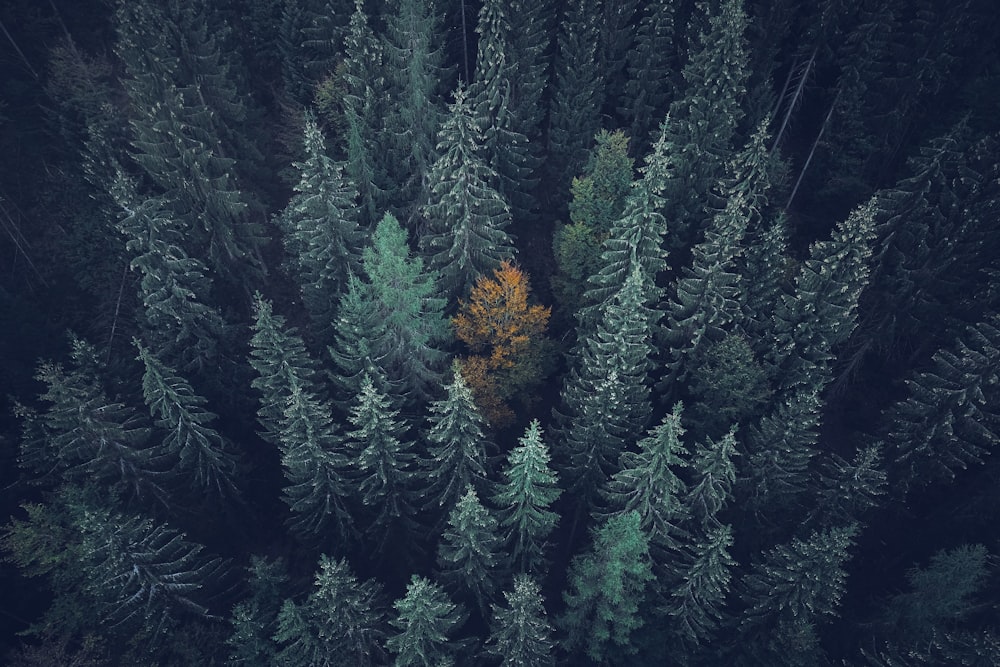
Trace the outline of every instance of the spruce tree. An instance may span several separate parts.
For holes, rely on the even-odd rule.
[[[632,633],[644,625],[639,609],[649,583],[652,579],[648,540],[641,528],[641,518],[637,512],[631,511],[612,516],[594,532],[592,546],[584,553],[574,558],[570,566],[568,588],[563,597],[567,607],[557,622],[565,634],[563,641],[565,649],[573,654],[582,649],[591,660],[598,663],[610,657],[612,651],[628,653],[635,651],[631,641]]]
[[[420,462],[426,480],[425,507],[436,513],[449,511],[469,486],[484,491],[487,475],[487,438],[484,431],[486,425],[474,401],[472,392],[466,383],[457,364],[454,364],[452,382],[445,387],[446,397],[431,404],[429,420],[430,428],[425,439],[427,443],[427,457]]]
[[[547,619],[539,586],[537,582],[525,573],[514,577],[512,589],[504,592],[506,606],[493,605],[493,616],[486,648],[490,655],[499,660],[501,667],[551,667],[555,665],[554,646],[551,636],[553,630]]]
[[[187,486],[215,498],[231,498],[238,495],[235,477],[237,472],[238,460],[232,447],[212,425],[218,416],[204,408],[208,400],[197,394],[188,381],[179,375],[139,341],[133,340],[144,367],[142,385],[145,402],[157,426],[164,431],[162,446],[166,453],[177,461],[173,471],[188,482]]]
[[[744,237],[744,247],[737,263],[740,289],[739,296],[741,311],[740,324],[756,356],[763,359],[769,353],[775,330],[774,312],[776,303],[780,303],[789,289],[787,275],[791,261],[788,252],[788,236],[787,221],[784,215],[779,213],[764,222],[759,230]]]
[[[317,86],[336,69],[338,59],[350,9],[350,3],[342,0],[284,0],[278,30],[278,46],[282,68],[282,77],[285,93],[302,107],[312,103]]]
[[[481,503],[476,492],[469,486],[449,513],[447,525],[440,539],[437,552],[437,564],[442,582],[459,598],[471,598],[485,618],[488,606],[496,598],[498,582],[505,576],[506,566],[501,550],[502,542],[498,534],[498,522]]]
[[[881,442],[858,449],[853,459],[849,461],[832,452],[825,455],[821,465],[812,502],[814,506],[809,519],[820,527],[825,527],[860,521],[866,511],[879,505],[881,496],[886,493],[887,475],[883,467]]]
[[[557,483],[559,477],[549,468],[549,454],[539,422],[533,420],[508,457],[504,476],[505,480],[493,497],[493,501],[498,510],[499,520],[514,570],[522,573],[541,574],[545,569],[545,550],[548,539],[559,519],[559,515],[550,508],[562,492]]]
[[[230,619],[233,630],[226,642],[230,650],[227,664],[233,667],[263,667],[275,664],[277,647],[272,640],[282,602],[282,587],[287,579],[282,560],[269,561],[262,557],[254,555],[248,568],[250,596],[233,607]]]
[[[601,126],[600,113],[603,102],[603,82],[597,60],[600,32],[598,24],[600,17],[598,0],[573,0],[569,5],[561,23],[557,39],[558,44],[553,73],[553,89],[549,110],[547,165],[548,177],[558,196],[565,197],[570,183],[573,175],[580,173],[586,162],[593,138]]]
[[[348,276],[359,271],[362,237],[357,220],[357,192],[353,185],[343,177],[343,167],[328,158],[324,136],[312,114],[305,116],[304,138],[305,160],[294,164],[300,176],[294,195],[276,220],[283,233],[283,241],[292,271],[298,282],[303,302],[321,339],[328,339],[338,298],[346,288]]]
[[[550,56],[553,28],[556,21],[556,4],[550,0],[511,0],[509,13],[510,33],[510,47],[507,56],[516,75],[511,80],[511,104],[512,127],[528,139],[529,163],[536,170],[541,160],[540,149],[546,110],[543,104],[543,98],[550,79]]]
[[[737,454],[736,448],[735,431],[731,430],[717,441],[709,438],[697,444],[690,464],[693,471],[693,478],[684,498],[685,513],[692,523],[691,530],[702,535],[722,526],[717,516],[731,499],[737,472],[733,459]]]
[[[513,243],[506,230],[511,221],[510,209],[504,198],[495,188],[499,176],[482,157],[483,135],[475,120],[465,90],[459,86],[448,116],[438,134],[439,157],[430,172],[431,190],[429,201],[422,211],[428,228],[420,240],[421,247],[428,256],[430,265],[440,273],[440,288],[452,298],[466,296],[480,275],[490,275],[504,259],[511,259],[514,254]]]
[[[299,604],[286,599],[279,614],[275,641],[281,645],[274,664],[284,667],[303,667],[347,665],[362,667],[382,663],[384,638],[387,634],[386,615],[380,585],[370,580],[359,580],[344,559],[335,560],[323,554],[314,581],[314,587],[306,600]]]
[[[655,0],[644,7],[633,45],[627,55],[628,78],[625,84],[619,113],[628,121],[629,135],[640,154],[645,154],[655,137],[654,131],[665,114],[678,82],[676,75],[679,57],[675,43],[677,3],[672,0]]]
[[[462,608],[451,601],[441,587],[427,579],[413,574],[404,597],[393,604],[398,616],[389,622],[400,632],[389,637],[385,645],[396,656],[393,664],[397,667],[437,667],[454,664],[454,648],[448,641],[453,640],[453,633],[464,623],[465,614]]]
[[[418,211],[430,198],[430,189],[437,181],[430,171],[438,156],[438,132],[445,117],[441,93],[448,87],[449,71],[445,68],[444,35],[443,19],[436,4],[428,0],[398,0],[392,13],[387,16],[383,49],[388,79],[389,112],[385,119],[387,154],[386,161],[389,172],[387,181],[391,184],[390,208],[405,222],[414,221]]]
[[[609,481],[604,491],[608,510],[613,514],[635,511],[640,515],[642,529],[649,538],[651,548],[668,549],[676,547],[680,536],[680,524],[685,517],[683,503],[686,487],[676,472],[687,464],[681,457],[684,447],[681,439],[685,431],[681,423],[682,405],[678,402],[671,412],[664,417],[661,423],[638,442],[638,451],[623,451],[619,458],[618,470]]]
[[[357,469],[358,487],[362,503],[372,512],[371,532],[380,538],[376,549],[381,552],[392,538],[410,538],[416,526],[414,504],[417,499],[413,484],[413,467],[415,460],[412,443],[405,440],[405,426],[398,421],[398,412],[390,408],[389,399],[376,389],[370,377],[365,374],[361,384],[361,389],[348,420],[354,428],[347,433],[349,446],[353,451],[353,461]]]
[[[724,607],[735,562],[728,552],[734,543],[729,525],[719,525],[712,528],[702,537],[686,548],[681,563],[676,569],[677,583],[673,584],[664,609],[670,618],[672,628],[685,642],[696,645],[706,642],[717,628],[724,617]]]

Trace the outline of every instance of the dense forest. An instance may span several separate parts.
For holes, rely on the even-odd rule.
[[[858,665],[1000,665],[1000,458],[992,454],[1000,435],[1000,14],[991,0],[11,0],[0,7],[0,377],[0,663],[13,666],[182,665],[314,666],[575,665]]]

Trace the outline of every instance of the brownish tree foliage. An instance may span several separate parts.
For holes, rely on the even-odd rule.
[[[505,426],[513,420],[513,413],[507,402],[511,397],[524,394],[542,379],[545,335],[551,311],[549,307],[528,304],[530,289],[527,275],[506,259],[494,273],[494,277],[480,276],[472,290],[468,302],[460,301],[460,311],[452,320],[457,337],[468,346],[473,354],[461,360],[461,372],[484,416],[495,426]]]

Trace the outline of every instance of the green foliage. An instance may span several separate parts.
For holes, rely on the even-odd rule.
[[[314,118],[306,114],[304,131],[305,160],[294,165],[300,176],[294,195],[275,221],[283,232],[283,239],[290,265],[299,285],[303,303],[312,318],[314,326],[323,339],[328,338],[338,297],[345,290],[348,276],[359,271],[362,235],[357,222],[356,188],[344,179],[342,166],[333,162],[327,155],[323,135]]]
[[[142,381],[143,396],[156,425],[165,432],[161,446],[177,462],[175,471],[192,483],[196,490],[215,498],[230,498],[238,495],[236,476],[238,461],[231,444],[226,441],[212,425],[218,416],[204,409],[207,399],[195,393],[190,383],[168,366],[136,339],[134,343],[145,369]]]
[[[273,561],[254,555],[248,568],[250,594],[248,598],[234,606],[230,619],[232,632],[225,642],[229,648],[229,657],[227,664],[233,667],[268,667],[275,663],[276,645],[271,641],[277,627],[277,619],[281,604],[282,587],[287,577],[284,571],[284,563],[279,560]]]
[[[690,410],[695,432],[716,436],[732,425],[740,423],[755,416],[766,403],[771,393],[765,369],[755,357],[748,338],[738,333],[731,333],[718,341],[707,345],[696,365],[689,382],[689,393],[695,400]]]
[[[666,111],[677,86],[676,71],[680,58],[675,37],[677,5],[673,0],[656,0],[645,4],[633,44],[627,55],[628,80],[625,85],[620,112],[629,122],[629,136],[633,137],[638,148],[643,154],[654,138],[653,133]]]
[[[431,404],[429,420],[430,428],[426,437],[428,456],[420,462],[427,489],[423,495],[427,498],[425,506],[435,511],[449,510],[469,486],[481,490],[485,487],[487,472],[485,422],[476,406],[472,392],[466,383],[456,363],[453,367],[453,381],[445,387],[446,398]]]
[[[406,427],[397,420],[398,412],[390,409],[389,399],[376,389],[371,379],[367,375],[362,379],[361,390],[348,418],[354,429],[347,433],[348,444],[353,453],[352,460],[357,469],[358,489],[362,502],[375,513],[371,529],[380,537],[379,550],[383,549],[388,542],[394,530],[403,530],[404,537],[414,530],[415,502],[417,498],[412,479],[415,456],[412,442],[403,440]]]
[[[594,533],[592,547],[585,553],[574,558],[570,566],[568,589],[563,595],[567,609],[558,619],[558,625],[564,633],[563,644],[568,651],[575,652],[582,649],[591,660],[598,663],[610,657],[612,651],[634,652],[630,636],[644,624],[639,609],[646,590],[652,580],[648,539],[641,528],[641,518],[637,512],[629,511],[611,517]]]
[[[452,298],[467,295],[480,276],[489,275],[506,259],[511,259],[514,253],[512,241],[506,232],[511,220],[509,207],[503,196],[494,188],[499,178],[491,166],[481,158],[483,135],[472,114],[472,109],[464,89],[460,87],[455,93],[455,100],[438,135],[439,158],[434,164],[430,172],[431,192],[428,204],[421,211],[427,222],[427,230],[420,240],[421,246],[428,255],[431,266],[440,273],[440,288]]]
[[[514,569],[522,573],[539,573],[544,570],[546,541],[559,520],[559,515],[549,508],[561,494],[556,473],[549,468],[549,454],[539,422],[533,419],[518,444],[509,454],[504,474],[505,481],[493,497]]]
[[[315,0],[284,0],[278,30],[278,47],[282,68],[282,77],[286,94],[303,106],[310,104],[315,86],[335,69],[347,22],[350,3],[345,1]]]
[[[731,430],[718,440],[707,438],[697,444],[691,462],[694,475],[684,500],[687,515],[692,521],[698,533],[705,533],[722,526],[717,516],[731,498],[737,472],[733,459],[737,455],[736,446],[735,431]]]
[[[454,652],[449,643],[453,634],[464,622],[465,614],[462,608],[451,602],[445,592],[436,584],[427,579],[414,574],[407,588],[406,596],[394,603],[397,614],[389,623],[400,632],[389,637],[386,643],[387,648],[396,655],[394,663],[395,667],[440,667],[454,664]]]
[[[710,529],[706,536],[693,544],[685,554],[681,565],[677,569],[678,582],[672,587],[665,611],[670,616],[673,629],[684,641],[697,645],[709,639],[724,617],[723,609],[735,562],[728,553],[733,543],[730,526],[719,525]]]
[[[821,526],[831,526],[860,521],[865,512],[878,506],[881,496],[886,493],[887,475],[883,468],[880,443],[859,449],[850,462],[831,452],[825,454],[813,500],[814,506],[811,518]]]
[[[964,544],[953,549],[941,550],[934,554],[926,567],[914,567],[906,573],[910,591],[896,594],[888,601],[880,619],[893,638],[910,645],[920,644],[928,637],[949,629],[954,624],[975,611],[978,606],[976,595],[981,592],[991,572],[989,551],[981,544]]]
[[[551,667],[555,665],[553,653],[552,629],[546,617],[543,601],[538,583],[527,574],[515,575],[512,589],[504,592],[507,603],[504,607],[493,605],[493,617],[486,649],[493,657],[500,660],[501,667]]]
[[[469,486],[449,513],[448,522],[438,546],[437,561],[441,579],[451,591],[464,598],[469,596],[485,616],[489,605],[497,594],[497,585],[506,569],[501,547],[497,521],[481,503],[475,491]]]
[[[314,581],[314,587],[307,599],[300,604],[286,599],[280,610],[274,639],[281,647],[277,653],[273,664],[283,667],[335,667],[341,665],[355,665],[359,667],[380,664],[384,653],[383,645],[386,634],[386,615],[380,585],[370,580],[358,580],[345,560],[334,560],[323,554]]]

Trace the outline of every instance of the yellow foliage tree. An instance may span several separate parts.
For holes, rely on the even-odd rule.
[[[481,276],[471,291],[468,302],[460,301],[460,311],[452,320],[457,338],[466,344],[473,354],[461,360],[461,370],[463,377],[472,390],[478,405],[484,416],[495,426],[508,425],[514,416],[507,402],[512,396],[523,393],[542,379],[545,335],[551,311],[549,307],[528,304],[530,289],[527,275],[506,259],[494,272],[493,277]]]

